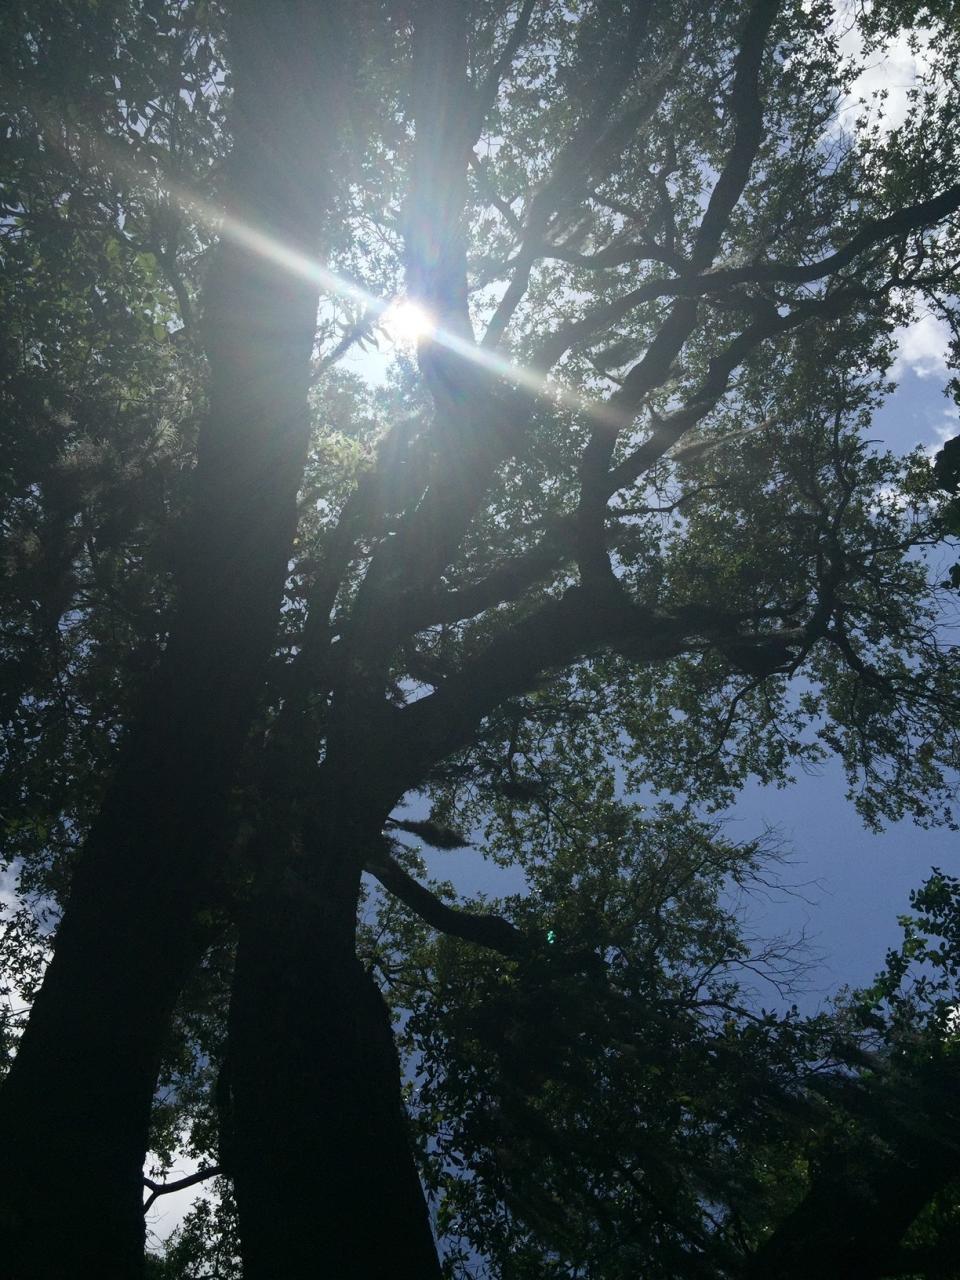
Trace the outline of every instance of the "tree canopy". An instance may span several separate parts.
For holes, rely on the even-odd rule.
[[[205,1208],[163,1265],[168,1273],[261,1276],[440,1274],[421,1178],[454,1275],[482,1256],[496,1276],[948,1275],[956,1130],[937,1122],[955,1072],[949,992],[924,976],[905,988],[913,959],[951,980],[954,881],[939,873],[916,900],[941,950],[912,933],[877,985],[823,1019],[762,1013],[743,988],[751,953],[724,895],[761,870],[761,847],[733,845],[709,820],[750,777],[773,783],[836,755],[865,822],[954,823],[960,671],[944,620],[956,604],[957,456],[893,456],[871,440],[871,418],[891,390],[898,329],[924,308],[958,330],[957,16],[949,3],[839,14],[832,4],[366,0],[352,6],[104,0],[56,6],[30,2],[0,19],[3,472],[3,855],[19,886],[0,949],[24,1016],[4,1023],[0,1218],[18,1279],[143,1274],[142,1166],[148,1148],[165,1168],[181,1142],[222,1173],[227,1236]],[[425,882],[410,839],[448,850],[470,842],[524,874],[529,893],[497,904],[464,902]],[[924,53],[901,122],[849,97],[860,66],[899,36]],[[403,1117],[397,1048],[405,1055],[409,1120]]]

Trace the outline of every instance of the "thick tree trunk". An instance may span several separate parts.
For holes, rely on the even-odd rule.
[[[746,1263],[744,1280],[807,1280],[812,1274],[825,1280],[881,1280],[904,1271],[892,1264],[900,1253],[901,1242],[913,1222],[955,1172],[955,1160],[945,1169],[941,1158],[928,1167],[917,1163],[893,1162],[866,1183],[858,1182],[856,1170],[851,1176],[850,1184],[818,1187]]]
[[[896,1275],[915,1274],[902,1244],[915,1220],[957,1176],[960,1160],[956,1098],[957,1071],[950,1060],[932,1057],[909,1072],[910,1097],[898,1100],[897,1091],[905,1088],[903,1076],[888,1094],[880,1087],[868,1107],[854,1113],[860,1126],[858,1143],[839,1149],[816,1170],[808,1194],[751,1256],[743,1270],[744,1280],[805,1280],[813,1274],[826,1280],[879,1280]]]
[[[232,999],[227,1071],[232,1109],[230,1131],[224,1134],[224,1158],[234,1182],[239,1215],[245,1280],[315,1280],[319,1277],[356,1280],[393,1280],[400,1276],[428,1280],[441,1275],[423,1194],[410,1149],[400,1089],[400,1071],[387,1010],[379,992],[356,958],[354,932],[359,871],[346,868],[317,892],[297,886],[291,877],[280,890],[258,899],[241,933]]]
[[[203,944],[193,921],[208,889],[227,824],[230,786],[262,683],[262,670],[272,644],[296,517],[295,504],[307,447],[306,401],[319,291],[229,239],[220,245],[209,275],[205,310],[210,370],[210,411],[200,439],[195,516],[179,605],[164,658],[137,725],[127,735],[110,790],[81,855],[52,960],[0,1101],[0,1270],[13,1280],[79,1280],[87,1275],[122,1280],[142,1272],[141,1175],[152,1095],[165,1031],[176,997]],[[325,6],[284,0],[268,7],[237,4],[234,41],[235,145],[231,166],[231,213],[299,250],[313,244],[325,198],[326,159],[337,90],[330,68],[342,75],[345,54],[333,42]]]

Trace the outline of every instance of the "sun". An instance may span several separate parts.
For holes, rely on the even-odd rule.
[[[435,328],[435,323],[429,312],[418,303],[408,298],[398,298],[383,313],[382,326],[390,340],[397,346],[413,346],[432,335]]]

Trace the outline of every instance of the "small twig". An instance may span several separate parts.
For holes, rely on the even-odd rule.
[[[495,102],[502,82],[509,73],[514,59],[526,37],[536,0],[525,0],[510,31],[500,55],[496,63],[476,92],[476,107],[474,132],[479,133],[486,115]]]
[[[516,233],[520,234],[523,230],[523,224],[521,219],[506,200],[498,193],[482,159],[472,150],[468,155],[468,164],[475,174],[486,198],[501,214]]]
[[[311,377],[311,385],[315,385],[323,376],[370,328],[373,321],[381,308],[367,307],[356,323],[350,326],[336,345],[328,354],[320,359]]]

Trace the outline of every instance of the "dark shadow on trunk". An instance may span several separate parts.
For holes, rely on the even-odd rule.
[[[273,646],[308,439],[307,398],[318,302],[317,284],[295,278],[249,248],[225,240],[216,251],[206,286],[204,331],[210,366],[209,411],[199,441],[195,505],[178,605],[159,672],[120,751],[115,777],[81,854],[50,966],[0,1098],[0,1232],[3,1276],[16,1280],[125,1279],[143,1274],[142,1174],[153,1088],[171,1009],[204,944],[195,919],[215,887],[218,857],[229,834],[230,788],[262,687],[265,663]],[[229,169],[230,212],[294,250],[313,249],[329,193],[328,164],[349,61],[328,7],[281,0],[269,6],[233,5],[234,147]]]
[[[387,1010],[378,988],[355,956],[354,927],[358,874],[319,904],[291,891],[259,901],[242,928],[232,998],[227,1071],[233,1127],[224,1137],[224,1156],[233,1179],[239,1213],[245,1280],[312,1280],[319,1275],[363,1280],[395,1280],[399,1275],[425,1280],[441,1275],[424,1198],[411,1152],[401,1094],[400,1069]]]

